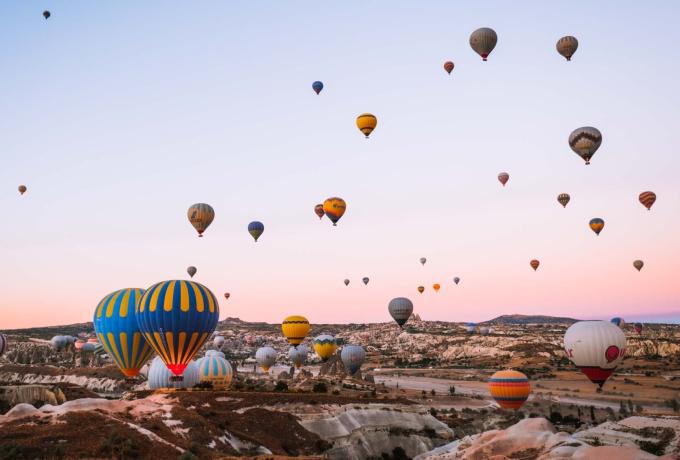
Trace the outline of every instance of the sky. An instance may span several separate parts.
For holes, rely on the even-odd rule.
[[[28,1],[0,2],[0,210],[0,329],[91,321],[95,306],[108,293],[124,287],[147,287],[161,280],[187,278],[187,265],[199,268],[195,278],[219,296],[221,316],[276,323],[289,314],[304,314],[312,323],[387,322],[389,299],[402,296],[412,299],[416,312],[425,320],[483,321],[502,314],[541,314],[589,319],[621,316],[630,321],[680,322],[680,194],[678,157],[680,6],[672,2],[462,2],[354,1],[321,3],[304,1]],[[603,134],[603,144],[588,167],[567,145],[569,133],[580,126],[596,126]],[[499,42],[486,63],[469,48],[469,34],[478,27],[492,27]],[[200,201],[211,204],[217,217],[200,239],[186,218],[187,207]],[[345,198],[348,210],[336,227],[314,215],[314,205],[333,195]],[[570,63],[556,53],[555,42],[563,35],[576,35],[580,46]],[[367,141],[356,128],[354,119],[365,111],[377,115],[379,125]],[[252,219],[265,223],[265,233],[255,244],[245,228]],[[649,213],[638,201],[639,192],[654,190],[659,198]],[[592,217],[603,217],[607,225],[598,237],[587,226]],[[566,210],[555,199],[562,191],[572,195]],[[506,188],[496,178],[502,170],[511,174]],[[456,62],[451,76],[441,68],[446,59]],[[310,84],[322,80],[325,90],[317,97]],[[636,258],[646,262],[640,273],[631,266]],[[528,265],[534,257],[542,262],[536,273]],[[19,183],[29,186],[24,197],[16,191]]]

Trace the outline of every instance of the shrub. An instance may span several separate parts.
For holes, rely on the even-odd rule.
[[[325,382],[318,382],[314,384],[313,388],[313,392],[318,393],[326,393],[329,391]]]
[[[282,381],[277,381],[273,391],[282,392],[288,391],[288,384]]]

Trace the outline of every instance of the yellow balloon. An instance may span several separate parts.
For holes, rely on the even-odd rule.
[[[334,355],[337,349],[337,344],[335,340],[331,335],[323,334],[313,339],[313,346],[315,351],[320,358],[325,361],[333,355]]]
[[[372,114],[368,113],[364,113],[359,115],[356,120],[356,124],[359,130],[364,134],[367,139],[371,133],[377,125],[377,118]]]
[[[338,221],[344,214],[346,210],[346,202],[342,198],[336,197],[332,197],[325,200],[323,204],[323,209],[327,217],[332,221],[334,226],[336,226]]]
[[[285,318],[281,326],[283,334],[291,345],[296,346],[303,342],[310,329],[310,324],[306,318],[302,316],[293,315]]]

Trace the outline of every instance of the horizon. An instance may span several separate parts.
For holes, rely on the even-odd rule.
[[[4,140],[0,201],[6,217],[0,224],[2,331],[90,322],[97,303],[112,291],[186,277],[187,265],[199,268],[194,280],[208,287],[219,299],[220,317],[275,324],[290,314],[304,315],[312,324],[389,323],[389,299],[404,296],[414,301],[414,312],[426,321],[479,322],[508,313],[608,320],[617,315],[629,322],[680,324],[680,247],[678,240],[680,193],[675,122],[680,117],[680,95],[674,88],[680,65],[659,43],[678,43],[677,5],[623,3],[615,8],[583,2],[517,8],[499,1],[478,5],[392,3],[388,9],[376,4],[319,6],[305,1],[294,5],[206,2],[191,5],[123,2],[115,4],[52,1],[50,20],[42,19],[42,8],[27,2],[0,5],[1,40],[0,60],[7,70],[0,93],[5,102],[0,134]],[[567,142],[570,131],[585,125],[599,128],[604,141],[588,167],[571,151]],[[469,48],[469,33],[485,25],[498,31],[498,44],[485,63]],[[315,217],[314,205],[333,195],[347,200],[347,211],[336,227]],[[211,204],[217,215],[202,239],[186,219],[187,207],[198,202]],[[555,52],[555,42],[563,35],[576,35],[580,46],[570,63]],[[366,111],[378,116],[378,125],[368,140],[356,129],[355,118]],[[639,192],[654,190],[659,198],[650,212],[637,201]],[[245,228],[251,220],[264,222],[265,232],[255,244]],[[589,231],[588,220],[597,215],[607,222],[599,237]],[[562,191],[572,194],[565,209],[555,199]],[[317,79],[326,85],[318,97],[310,86]],[[496,176],[509,171],[510,181],[502,188]],[[456,63],[450,76],[441,67],[449,59]],[[636,258],[646,262],[640,273],[631,264]],[[528,264],[535,257],[542,263],[536,272]],[[29,186],[24,196],[15,191],[20,183]]]

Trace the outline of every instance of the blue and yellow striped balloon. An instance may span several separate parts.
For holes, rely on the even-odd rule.
[[[199,382],[210,382],[214,389],[225,389],[230,386],[233,376],[233,371],[231,365],[225,358],[215,354],[207,355],[197,361],[199,372]]]
[[[184,369],[215,329],[219,318],[219,307],[217,299],[209,289],[196,282],[184,280],[170,280],[155,284],[146,291],[136,307],[138,325],[147,341],[163,360],[170,371],[177,376],[181,376]]]
[[[111,357],[126,377],[133,377],[138,374],[139,370],[152,355],[153,351],[142,335],[138,325],[135,310],[136,305],[143,295],[144,291],[138,288],[129,288],[116,291],[104,297],[96,307],[93,320],[96,333],[107,354]]]

